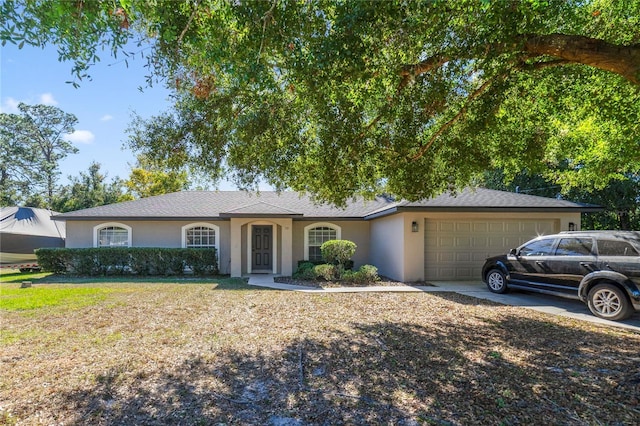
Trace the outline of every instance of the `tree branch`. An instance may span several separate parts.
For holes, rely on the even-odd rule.
[[[486,45],[485,53],[489,51],[496,53],[521,52],[528,58],[550,56],[558,59],[553,61],[544,61],[530,67],[520,67],[525,70],[572,64],[581,64],[618,74],[633,84],[640,87],[640,44],[632,45],[617,45],[601,40],[578,35],[551,34],[547,35],[521,35],[516,38],[516,43],[498,43]],[[470,52],[461,52],[455,57],[443,54],[434,56],[415,64],[404,65],[399,72],[401,79],[398,89],[400,91],[415,77],[438,68],[453,59],[482,59],[482,55],[477,55]]]
[[[180,35],[177,40],[177,44],[180,45],[187,31],[196,15],[198,11],[199,3],[199,1],[195,1],[194,5],[194,9],[188,20],[188,21],[185,27],[182,31]]]
[[[464,105],[458,112],[458,113],[440,127],[429,139],[426,144],[422,146],[416,154],[411,157],[411,161],[415,161],[422,157],[430,148],[438,137],[441,135],[454,124],[460,120],[466,113],[471,102],[477,98],[489,88],[494,81],[505,76],[507,74],[501,74],[490,79],[484,82],[481,86],[468,96]]]
[[[446,55],[440,55],[431,57],[416,64],[406,65],[401,68],[400,75],[402,78],[398,88],[398,92],[402,90],[406,85],[419,75],[429,72],[442,66],[446,63],[450,61],[450,57]]]
[[[516,67],[519,69],[530,71],[538,70],[551,67],[567,65],[572,63],[571,61],[559,59],[557,60],[546,61],[530,63],[523,62]]]
[[[257,58],[256,63],[259,63],[264,45],[266,29],[269,20],[273,18],[273,11],[277,4],[277,0],[274,0],[270,8],[261,19],[264,21],[262,31],[262,35],[258,54]]]
[[[640,45],[615,45],[602,40],[576,35],[551,34],[547,35],[526,35],[522,36],[524,44],[522,48],[525,52],[539,56],[544,55],[552,56],[572,63],[581,64],[618,74],[632,83],[640,86]]]

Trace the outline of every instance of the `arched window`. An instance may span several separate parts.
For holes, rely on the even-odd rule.
[[[130,247],[132,240],[131,232],[132,228],[129,226],[119,223],[104,223],[106,224],[101,224],[94,227],[94,247]]]
[[[215,225],[207,223],[193,223],[182,227],[182,248],[216,248],[219,252],[219,227]]]
[[[304,259],[311,261],[322,261],[321,247],[324,242],[331,240],[336,240],[341,239],[341,229],[339,226],[329,223],[315,223],[304,228]]]

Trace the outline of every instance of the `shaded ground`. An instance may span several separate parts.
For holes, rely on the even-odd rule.
[[[403,286],[407,285],[412,286],[432,286],[433,284],[423,281],[406,283],[385,277],[380,277],[380,280],[366,283],[354,283],[343,281],[336,282],[323,280],[324,279],[312,280],[302,280],[287,276],[277,276],[273,278],[274,282],[287,284],[298,285],[316,288],[356,287],[381,286]]]
[[[274,425],[387,424],[489,425],[512,424],[640,424],[640,334],[551,316],[450,293],[336,294],[307,294],[211,284],[99,284],[113,290],[93,305],[76,308],[61,306],[21,311],[2,311],[0,402],[0,423],[85,425],[144,424],[270,424]]]

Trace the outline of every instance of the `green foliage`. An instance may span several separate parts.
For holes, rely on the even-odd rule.
[[[93,162],[89,167],[87,172],[80,172],[79,176],[75,177],[69,177],[70,183],[62,187],[54,198],[51,209],[60,212],[65,212],[109,204],[127,200],[128,196],[123,192],[123,182],[117,177],[112,179],[111,182],[107,182],[107,174],[101,172],[99,163]]]
[[[602,212],[584,213],[582,219],[582,229],[596,229],[635,230],[640,229],[640,171],[635,173],[626,173],[621,177],[609,180],[603,188],[594,188],[592,180],[570,184],[564,183],[555,178],[557,170],[549,169],[543,174],[531,173],[525,170],[509,178],[502,169],[485,173],[481,185],[487,188],[510,191],[517,191],[532,195],[551,197],[560,196],[570,201],[598,205],[604,208]],[[560,165],[560,174],[565,165]]]
[[[374,282],[380,280],[380,278],[378,275],[378,268],[372,265],[363,265],[359,268],[358,272],[362,278],[365,282]]]
[[[317,279],[317,275],[314,268],[315,264],[311,262],[305,261],[301,261],[303,262],[299,262],[298,266],[294,274],[293,273],[293,278],[304,280],[313,280]]]
[[[330,240],[322,244],[321,249],[322,257],[325,262],[336,265],[343,269],[345,265],[354,255],[357,247],[354,242],[347,240]]]
[[[27,205],[51,208],[56,189],[59,172],[59,163],[68,155],[79,151],[72,144],[64,139],[65,135],[73,132],[78,119],[73,115],[66,113],[57,107],[44,105],[27,105],[21,102],[18,106],[19,114],[0,113],[0,199],[4,205]]]
[[[90,248],[72,249],[44,248],[35,250],[39,264],[43,270],[61,274],[65,273],[86,276],[125,275],[135,274],[140,276],[153,275],[183,275],[186,271],[190,271],[195,275],[218,274],[218,266],[216,249],[212,248],[203,249],[155,248],[137,248],[115,247],[113,248]]]
[[[139,154],[136,166],[131,169],[130,178],[124,182],[130,195],[134,198],[142,198],[174,192],[180,191],[188,188],[189,184],[186,170],[178,171],[172,170],[146,158],[145,156]]]
[[[104,48],[111,56],[128,55],[127,43],[135,40],[143,49],[151,71],[174,91],[175,109],[145,121],[137,117],[130,130],[130,147],[151,159],[160,160],[179,170],[187,166],[213,179],[230,178],[241,188],[254,189],[262,179],[278,189],[288,188],[313,194],[317,200],[343,205],[355,194],[371,197],[382,192],[413,201],[473,183],[483,171],[499,167],[512,176],[524,168],[536,173],[553,168],[556,181],[576,187],[587,181],[600,190],[612,179],[640,171],[640,90],[640,2],[619,0],[555,1],[349,1],[327,0],[263,2],[207,0],[177,3],[173,0],[69,2],[65,0],[6,1],[0,6],[2,43],[57,45],[62,60],[73,60],[73,74],[80,80]]]
[[[315,265],[313,269],[314,274],[318,277],[320,277],[327,281],[332,281],[341,278],[339,272],[338,268],[333,264],[321,264],[319,265]]]
[[[356,271],[347,271],[344,273],[342,278],[344,282],[355,284],[370,284],[379,281],[379,277],[377,273],[377,267],[370,265],[363,265]]]

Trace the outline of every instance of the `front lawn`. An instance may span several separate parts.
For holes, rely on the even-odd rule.
[[[497,424],[640,424],[640,354],[640,334],[501,305],[456,294],[419,293],[311,294],[255,289],[236,279],[197,282],[36,284],[30,289],[19,289],[19,284],[0,284],[0,313],[2,317],[0,395],[0,424],[271,424],[275,425],[330,424],[433,424],[442,425]],[[43,295],[61,294],[56,303],[29,303]]]

